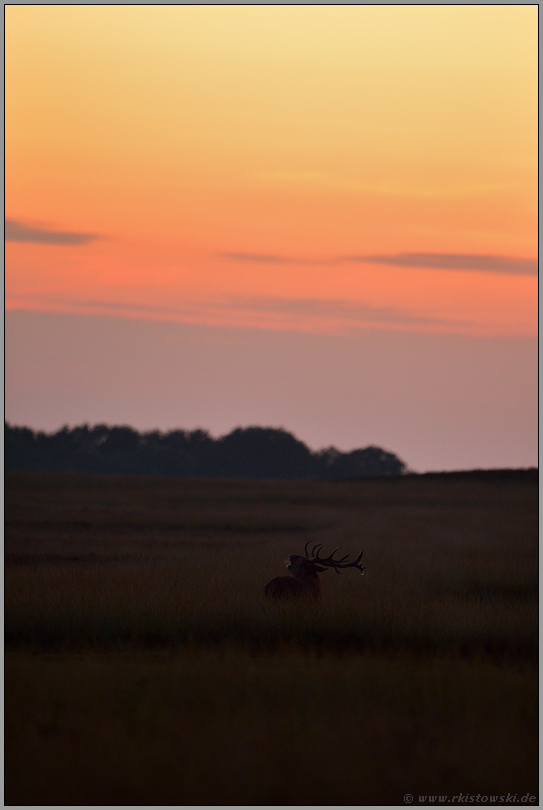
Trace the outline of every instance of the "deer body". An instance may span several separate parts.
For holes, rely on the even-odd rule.
[[[293,577],[277,577],[270,581],[264,588],[264,595],[268,598],[275,600],[287,598],[298,598],[303,597],[317,600],[320,595],[320,583],[318,575],[332,567],[338,574],[340,568],[355,567],[363,574],[364,568],[360,563],[363,551],[354,562],[346,562],[349,554],[339,560],[334,560],[334,555],[338,548],[328,558],[319,558],[320,545],[314,547],[310,556],[308,552],[308,544],[305,546],[305,557],[298,555],[290,555],[287,567]]]
[[[319,598],[320,594],[320,584],[317,572],[313,575],[304,575],[288,577],[277,577],[272,580],[265,586],[264,593],[266,597],[276,600],[287,597],[308,597],[315,600]]]

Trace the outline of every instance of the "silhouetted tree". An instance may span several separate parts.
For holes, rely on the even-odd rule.
[[[319,454],[319,472],[322,477],[334,479],[341,478],[355,478],[373,476],[380,476],[399,475],[405,472],[407,466],[394,454],[373,446],[363,449],[359,449],[346,453],[342,453],[335,448],[328,448]]]
[[[50,472],[80,472],[263,479],[355,478],[364,476],[397,475],[405,471],[405,464],[393,454],[376,447],[370,447],[343,453],[333,447],[314,453],[302,442],[284,429],[255,427],[237,428],[227,435],[214,440],[205,430],[184,431],[176,430],[165,433],[159,431],[139,432],[128,426],[83,425],[72,428],[66,426],[54,433],[35,432],[25,427],[14,427],[5,423],[5,470],[30,470]]]
[[[312,475],[312,454],[305,444],[283,429],[250,427],[245,429],[239,428],[218,440],[217,455],[219,474],[224,477],[270,479],[306,478]]]

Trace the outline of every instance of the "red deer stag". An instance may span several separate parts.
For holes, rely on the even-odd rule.
[[[319,550],[323,547],[322,544],[314,546],[310,555],[308,551],[309,542],[305,547],[305,558],[299,555],[289,555],[290,562],[286,567],[291,573],[293,577],[277,577],[270,581],[264,588],[264,595],[268,598],[275,600],[288,598],[308,597],[317,600],[320,594],[320,583],[318,574],[332,568],[338,573],[344,568],[357,568],[363,575],[365,568],[360,563],[363,552],[362,550],[354,562],[346,562],[350,554],[348,554],[338,560],[334,560],[334,554],[338,551],[339,547],[334,550],[326,559],[319,556]]]

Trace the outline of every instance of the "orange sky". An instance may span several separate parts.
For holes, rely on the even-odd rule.
[[[340,333],[372,328],[495,336],[536,335],[537,180],[537,7],[533,5],[367,6],[225,6],[15,5],[6,7],[6,306],[11,309],[110,314],[197,324]]]

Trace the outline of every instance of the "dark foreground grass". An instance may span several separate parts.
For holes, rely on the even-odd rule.
[[[16,805],[403,804],[403,794],[537,794],[536,702],[537,698],[537,488],[528,480],[399,479],[392,481],[260,483],[69,475],[11,474],[6,479],[6,803]],[[263,600],[262,585],[283,572],[287,554],[301,552],[306,541],[356,552],[364,545],[367,573],[323,574],[321,604],[273,605]]]
[[[69,653],[38,656],[26,653],[8,653],[6,661],[6,804],[69,805],[330,805],[403,804],[404,793],[537,794],[537,674],[530,666],[504,668],[485,660],[364,654],[336,656],[287,647],[273,654],[254,654],[231,645],[206,649],[188,646],[172,652]]]

